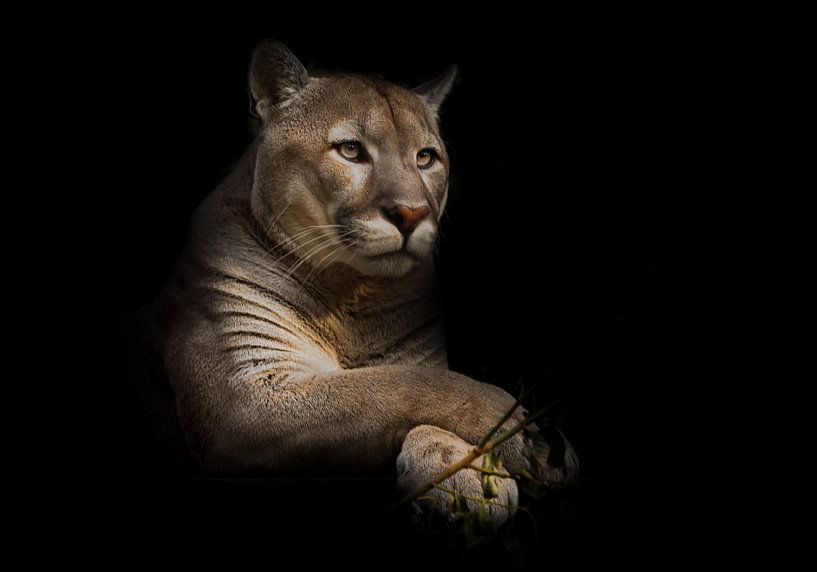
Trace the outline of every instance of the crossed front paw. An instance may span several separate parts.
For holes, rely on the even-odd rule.
[[[465,503],[469,511],[476,512],[483,510],[498,527],[516,512],[518,501],[517,484],[513,478],[504,478],[493,473],[503,474],[503,469],[493,470],[488,466],[496,467],[482,455],[470,467],[463,469],[443,481],[420,498],[421,502],[435,511],[452,518],[462,507],[457,503]],[[422,425],[411,430],[406,437],[397,460],[398,487],[404,494],[408,494],[464,457],[473,450],[473,446],[453,433],[434,426]]]

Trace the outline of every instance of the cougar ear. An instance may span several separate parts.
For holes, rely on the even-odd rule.
[[[457,74],[457,66],[452,64],[444,73],[437,77],[414,88],[412,91],[421,97],[431,110],[436,118],[440,106],[451,89]]]
[[[305,86],[309,79],[306,69],[296,57],[282,43],[272,40],[267,40],[258,45],[254,50],[251,60],[249,79],[249,86],[256,113],[266,122],[274,108],[283,106],[301,89]]]

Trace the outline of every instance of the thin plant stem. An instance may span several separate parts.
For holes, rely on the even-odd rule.
[[[514,413],[521,404],[521,402],[535,389],[536,385],[534,382],[527,390],[523,391],[519,398],[518,398],[514,404],[492,428],[482,437],[477,446],[479,448],[484,447],[493,436]]]
[[[505,472],[492,471],[492,470],[473,465],[467,466],[467,468],[486,474],[495,476],[503,478],[516,478],[512,474]]]

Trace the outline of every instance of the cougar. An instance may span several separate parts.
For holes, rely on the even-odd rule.
[[[441,309],[433,265],[433,250],[448,193],[449,158],[438,127],[438,111],[455,78],[456,68],[411,91],[372,77],[348,74],[310,74],[281,43],[266,41],[256,48],[250,64],[249,88],[262,129],[233,171],[195,212],[184,250],[167,285],[150,309],[158,364],[173,393],[172,409],[191,455],[203,472],[215,474],[317,475],[322,476],[364,475],[396,470],[398,489],[408,491],[462,457],[489,431],[516,402],[506,391],[448,370]],[[523,451],[527,437],[521,432],[498,448],[504,467],[512,472],[529,467]],[[490,514],[501,523],[517,506],[517,488],[514,479],[499,479],[499,505]],[[483,495],[478,471],[462,470],[445,483],[474,498]],[[543,478],[559,482],[573,474],[577,460],[569,446],[564,465],[545,468]],[[507,426],[524,419],[526,412],[520,407]]]

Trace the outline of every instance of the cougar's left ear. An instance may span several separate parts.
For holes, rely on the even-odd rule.
[[[249,85],[255,110],[265,123],[275,108],[284,106],[297,92],[305,86],[309,79],[306,69],[296,57],[282,43],[272,40],[268,40],[258,45],[254,51],[251,61],[249,79]]]
[[[431,110],[436,118],[440,106],[451,89],[457,74],[457,65],[452,65],[448,70],[439,76],[414,88],[412,91],[421,97]]]

